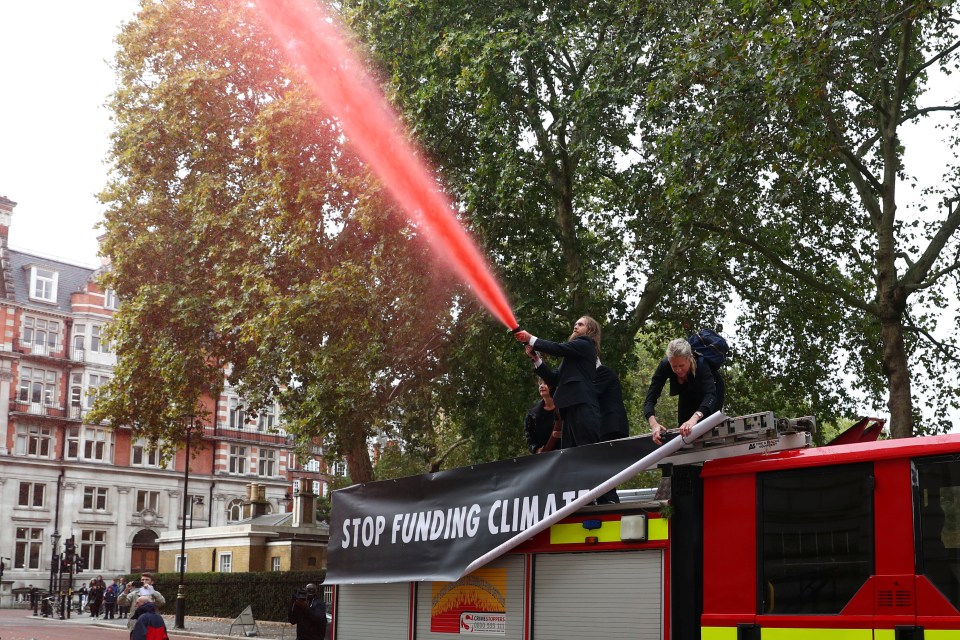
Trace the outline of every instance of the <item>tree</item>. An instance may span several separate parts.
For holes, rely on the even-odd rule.
[[[851,383],[876,399],[885,388],[892,432],[897,438],[939,428],[927,415],[923,423],[913,397],[918,386],[931,397],[935,416],[958,406],[957,378],[940,374],[947,363],[956,361],[956,347],[935,338],[938,319],[959,321],[954,308],[940,313],[957,288],[957,231],[960,221],[956,166],[947,169],[942,184],[926,195],[939,211],[905,215],[899,188],[910,179],[903,161],[903,128],[936,112],[957,113],[960,104],[923,104],[934,69],[948,76],[957,69],[960,39],[955,2],[775,1],[751,0],[739,3],[708,2],[694,10],[664,6],[679,25],[655,88],[657,112],[676,116],[659,136],[679,202],[698,198],[706,215],[697,223],[705,231],[728,239],[742,254],[726,273],[748,305],[741,324],[754,356],[773,345],[785,355],[777,370],[818,364],[820,396],[829,401],[830,387]],[[944,134],[956,145],[955,119]],[[770,359],[754,357],[754,372]],[[792,356],[814,356],[804,362]]]
[[[283,408],[285,427],[303,443],[322,441],[329,455],[345,457],[351,478],[359,483],[373,478],[367,443],[370,436],[390,419],[404,420],[408,393],[442,375],[442,352],[453,292],[444,277],[423,269],[425,250],[408,224],[394,216],[355,158],[343,149],[337,127],[285,68],[247,7],[225,0],[145,2],[139,17],[122,30],[117,65],[121,84],[111,103],[117,124],[111,155],[115,172],[102,198],[107,206],[104,251],[113,261],[105,280],[123,300],[111,333],[118,359],[114,378],[104,388],[92,419],[131,425],[151,439],[177,441],[184,411],[192,413],[204,394],[218,395],[226,371],[252,412],[278,399]]]

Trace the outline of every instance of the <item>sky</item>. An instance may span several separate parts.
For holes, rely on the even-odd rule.
[[[135,0],[98,0],[94,2],[76,2],[72,0],[32,0],[25,2],[0,0],[0,88],[0,195],[16,202],[9,237],[11,247],[90,266],[99,265],[96,223],[101,222],[103,208],[95,196],[106,185],[108,137],[111,126],[108,109],[104,106],[116,83],[110,65],[115,49],[114,39],[122,22],[133,18],[139,3]]]

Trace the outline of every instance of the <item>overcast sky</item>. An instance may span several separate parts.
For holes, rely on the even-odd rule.
[[[95,198],[106,182],[105,158],[110,120],[104,105],[115,84],[110,65],[115,48],[114,39],[121,23],[134,17],[138,4],[135,0],[98,0],[90,3],[71,0],[0,0],[0,136],[0,194],[18,203],[11,223],[10,246],[90,265],[98,265],[95,224],[102,219],[102,208]]]

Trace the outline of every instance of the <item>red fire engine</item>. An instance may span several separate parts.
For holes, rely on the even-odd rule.
[[[751,420],[731,419],[700,441],[660,461],[669,480],[669,501],[656,499],[652,492],[626,492],[620,505],[584,506],[457,581],[412,580],[379,584],[339,584],[334,587],[333,639],[436,639],[458,634],[526,640],[555,640],[573,638],[684,640],[899,640],[960,638],[960,435],[874,441],[883,422],[866,419],[829,446],[811,448],[805,421],[779,421],[760,413],[763,428],[750,430]]]

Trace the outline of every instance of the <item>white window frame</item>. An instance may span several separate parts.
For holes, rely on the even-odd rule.
[[[16,424],[15,455],[38,458],[52,458],[54,454],[54,448],[55,441],[52,427],[27,423],[29,424]]]
[[[232,552],[218,552],[218,572],[227,573],[232,573]]]
[[[87,378],[86,400],[85,407],[89,409],[92,408],[95,401],[96,392],[94,390],[107,383],[110,379],[109,375],[98,373],[88,373]]]
[[[43,548],[43,529],[38,527],[15,527],[15,546],[13,564],[15,569],[40,569],[44,555]]]
[[[175,572],[186,572],[188,564],[188,556],[185,557],[178,554],[175,555]],[[183,565],[181,568],[181,562]]]
[[[37,367],[20,365],[17,401],[24,404],[35,404],[47,407],[56,406],[58,371],[50,370]]]
[[[227,470],[230,475],[245,475],[246,471],[247,453],[247,447],[242,445],[228,444],[228,468]]]
[[[85,511],[106,512],[108,508],[108,500],[109,492],[107,487],[85,486],[82,501],[82,505],[81,510]]]
[[[111,352],[110,344],[103,336],[104,330],[106,325],[92,324],[90,327],[90,344],[89,348],[91,353],[102,353],[107,354]]]
[[[116,292],[111,289],[107,288],[104,292],[104,309],[117,310],[119,302]]]
[[[136,504],[135,511],[139,513],[149,509],[156,513],[160,514],[160,491],[154,490],[138,489],[136,496]]]
[[[21,508],[38,509],[44,509],[46,494],[45,496],[46,484],[37,482],[20,481],[18,489],[18,501],[17,506]]]
[[[86,567],[87,571],[103,571],[106,553],[107,533],[105,530],[92,529],[81,530],[80,540],[78,546],[79,553],[86,561]]]
[[[230,501],[226,506],[226,512],[227,522],[232,524],[243,519],[243,500],[237,498]]]
[[[271,556],[271,571],[275,572],[279,572],[281,569],[281,560],[280,556]]]
[[[92,426],[84,426],[81,441],[82,459],[86,460],[109,463],[113,461],[114,445],[114,433],[112,429]]]
[[[278,465],[278,450],[272,449],[260,448],[258,458],[258,475],[261,477],[275,477]]]
[[[131,466],[147,468],[160,468],[162,459],[160,448],[159,444],[151,445],[148,439],[144,438],[139,438],[133,441],[131,448]]]
[[[22,322],[22,340],[23,344],[36,348],[45,348],[48,353],[57,350],[59,343],[60,325],[60,321],[36,316],[24,316]],[[42,340],[38,339],[40,335],[44,336]]]
[[[59,273],[55,270],[36,266],[32,266],[30,270],[30,280],[29,299],[55,303],[57,299],[57,289]]]

